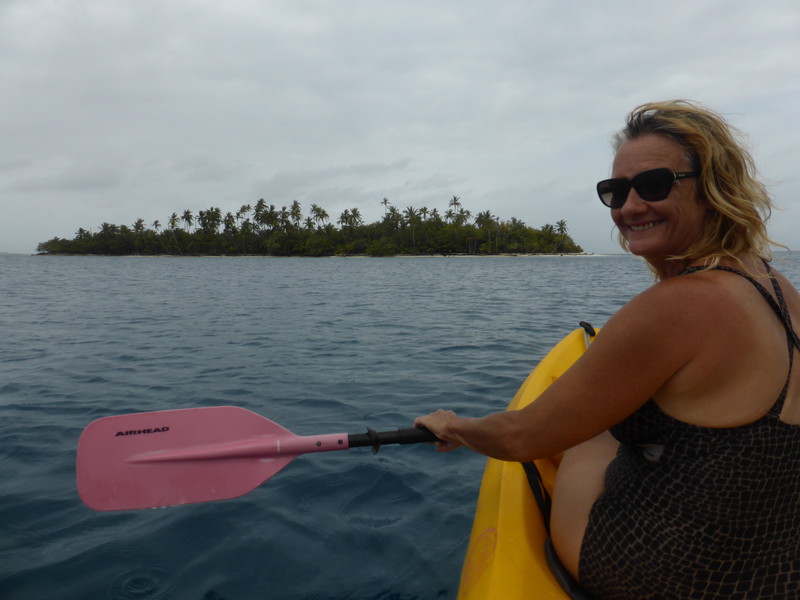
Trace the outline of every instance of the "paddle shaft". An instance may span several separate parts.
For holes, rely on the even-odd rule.
[[[381,445],[392,444],[407,444],[431,442],[438,441],[438,438],[428,429],[420,427],[407,428],[391,431],[377,432],[368,428],[367,433],[361,434],[348,434],[349,447],[358,447],[371,446],[375,454],[380,449]]]
[[[379,432],[368,428],[368,432],[363,434],[328,434],[313,436],[274,436],[225,442],[184,448],[153,450],[130,456],[126,461],[130,463],[149,463],[220,459],[241,459],[265,457],[296,456],[301,454],[343,450],[356,447],[371,446],[375,454],[383,444],[411,444],[437,441],[436,435],[423,427],[410,428]]]

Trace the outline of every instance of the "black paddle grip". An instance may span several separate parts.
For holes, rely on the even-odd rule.
[[[367,433],[361,434],[348,434],[349,447],[358,447],[371,446],[375,454],[383,444],[406,444],[430,442],[437,441],[438,438],[428,429],[421,427],[412,427],[398,430],[378,432],[368,428]]]

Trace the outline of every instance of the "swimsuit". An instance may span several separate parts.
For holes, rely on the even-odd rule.
[[[735,269],[716,267],[745,277],[763,294],[785,326],[790,359],[789,374],[781,394],[767,414],[752,423],[732,428],[709,428],[680,421],[664,413],[652,399],[610,431],[620,443],[619,452],[606,471],[604,492],[593,505],[580,553],[579,581],[586,590],[604,600],[673,600],[800,599],[800,427],[780,420],[791,373],[793,346],[800,347],[778,282],[770,275],[778,302],[754,279]]]

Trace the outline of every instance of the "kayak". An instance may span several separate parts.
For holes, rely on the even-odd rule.
[[[534,597],[540,600],[563,600],[571,597],[564,591],[549,567],[545,550],[547,536],[541,512],[536,502],[523,466],[519,463],[496,460],[489,458],[482,480],[468,548],[462,570],[458,600],[511,600]],[[508,406],[509,410],[520,409],[534,400],[584,353],[595,333],[590,325],[582,323],[583,328],[574,330],[553,348],[528,376]],[[557,468],[550,459],[535,461],[547,492],[551,494]]]

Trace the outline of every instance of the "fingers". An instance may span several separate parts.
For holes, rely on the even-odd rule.
[[[462,444],[452,439],[448,431],[448,424],[453,420],[458,418],[454,411],[448,410],[440,409],[428,415],[417,417],[414,422],[414,426],[421,426],[425,427],[431,431],[442,441],[435,442],[437,452],[448,452],[459,448]]]
[[[448,419],[455,418],[457,417],[453,411],[438,409],[437,411],[423,416],[417,417],[414,422],[414,426],[420,426],[425,427],[433,432],[438,437],[441,439],[446,439],[446,424]]]
[[[436,452],[449,452],[460,448],[463,444],[450,440],[446,441],[441,441],[435,442]]]

